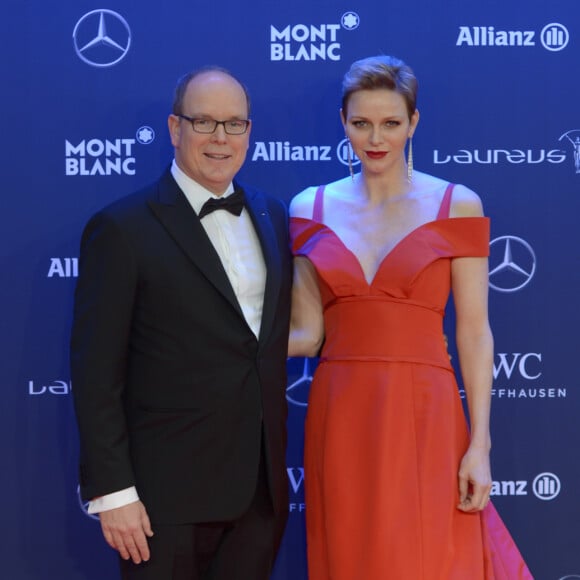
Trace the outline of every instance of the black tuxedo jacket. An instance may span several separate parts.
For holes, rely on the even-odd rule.
[[[81,443],[81,488],[83,497],[88,499],[135,485],[153,522],[171,524],[231,520],[247,509],[255,490],[262,441],[265,449],[269,485],[276,512],[284,512],[288,506],[285,460],[287,407],[285,397],[291,278],[287,212],[284,203],[245,186],[246,205],[259,238],[267,270],[263,316],[258,340],[247,324],[219,258],[200,221],[168,170],[156,184],[108,206],[90,219],[82,238],[71,345],[71,375]]]

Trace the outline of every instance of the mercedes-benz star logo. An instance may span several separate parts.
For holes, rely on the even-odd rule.
[[[293,376],[297,370],[299,377],[286,387],[286,398],[289,403],[301,407],[308,407],[308,397],[310,386],[312,379],[312,372],[310,369],[310,359],[304,357],[302,369],[299,368],[300,358],[290,358],[288,361],[288,372],[289,376]]]
[[[494,239],[490,244],[490,260],[489,285],[495,290],[508,293],[520,290],[530,282],[535,273],[536,267],[536,257],[532,248],[526,241],[519,237],[507,235]]]
[[[98,9],[87,13],[78,20],[73,31],[73,39],[75,51],[79,58],[89,65],[96,67],[109,67],[115,65],[125,57],[131,45],[131,31],[127,22],[122,16],[112,10],[104,9]]]
[[[80,508],[86,516],[90,518],[95,520],[99,520],[98,516],[94,514],[89,514],[88,511],[89,502],[82,499],[80,490],[80,486],[77,486],[77,498]]]

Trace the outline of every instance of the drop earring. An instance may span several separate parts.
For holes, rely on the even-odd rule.
[[[412,182],[413,166],[413,154],[412,141],[412,137],[409,137],[408,145],[408,149],[407,172],[407,178],[408,182]]]
[[[347,139],[347,154],[348,164],[351,180],[354,181],[354,174],[352,160],[352,150],[351,146],[350,141],[347,136],[346,141]]]

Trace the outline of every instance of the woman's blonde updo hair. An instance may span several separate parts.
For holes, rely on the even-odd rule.
[[[353,93],[360,90],[385,89],[393,90],[402,95],[405,101],[409,118],[414,114],[416,107],[418,85],[417,80],[411,68],[400,59],[390,56],[379,55],[362,59],[353,63],[343,79],[342,88],[342,112],[346,116],[348,101]]]

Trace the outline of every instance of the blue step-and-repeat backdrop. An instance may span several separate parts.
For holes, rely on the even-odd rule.
[[[67,349],[81,229],[89,216],[102,206],[156,179],[170,161],[172,152],[166,126],[175,81],[183,73],[208,63],[225,66],[246,81],[253,98],[253,132],[242,179],[287,200],[302,188],[346,176],[345,143],[338,113],[341,77],[353,60],[378,53],[395,54],[410,63],[419,78],[421,120],[414,142],[416,168],[452,181],[464,183],[479,193],[492,223],[490,266],[490,314],[496,342],[493,397],[493,499],[538,580],[580,579],[580,348],[580,5],[577,0],[487,0],[419,0],[411,2],[380,0],[295,0],[288,2],[223,0],[219,2],[74,1],[6,0],[2,12],[0,105],[3,189],[1,200],[1,395],[0,416],[2,527],[0,577],[9,580],[107,580],[117,578],[116,556],[103,541],[98,523],[86,514],[77,494],[77,435],[72,411]],[[303,423],[314,360],[290,359],[288,480],[291,498],[289,523],[273,580],[306,579],[302,453]],[[454,361],[453,329],[448,327]]]

